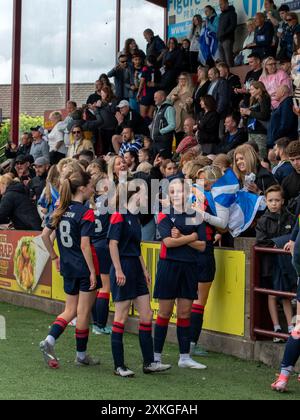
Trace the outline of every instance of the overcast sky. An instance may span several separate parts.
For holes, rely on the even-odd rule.
[[[23,0],[22,55],[21,79],[22,83],[61,83],[65,81],[66,39],[66,0]],[[73,27],[72,50],[72,82],[93,82],[103,72],[109,71],[114,66],[115,50],[115,0],[73,0]],[[143,30],[149,26],[157,33],[163,36],[163,9],[153,5],[143,0],[122,0],[123,5],[122,12],[121,46],[129,36],[135,38],[141,48],[145,49],[145,41],[143,37]],[[12,0],[0,0],[0,84],[10,83],[11,67],[12,13]]]

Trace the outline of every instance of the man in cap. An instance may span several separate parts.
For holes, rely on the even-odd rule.
[[[29,156],[22,155],[18,155],[14,163],[13,171],[16,175],[19,180],[26,186],[27,186],[30,181],[35,175],[34,171],[30,168],[30,160]]]
[[[48,173],[50,166],[49,162],[46,158],[42,157],[40,157],[34,162],[34,166],[36,174],[36,176],[30,181],[28,185],[30,197],[36,204],[38,201],[46,185],[46,181],[48,174]]]
[[[42,127],[38,126],[37,127],[33,127],[30,129],[32,134],[33,140],[32,146],[31,147],[30,154],[33,158],[35,162],[39,157],[43,157],[49,161],[50,161],[49,151],[49,147],[47,143],[43,138],[43,131]]]

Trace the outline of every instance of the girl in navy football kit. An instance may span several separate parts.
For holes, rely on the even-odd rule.
[[[112,298],[115,303],[115,314],[112,335],[112,350],[115,367],[115,374],[122,377],[133,377],[135,373],[125,366],[124,355],[123,338],[126,320],[127,322],[132,300],[139,313],[140,317],[139,335],[140,345],[143,356],[144,365],[143,369],[144,373],[160,372],[169,369],[171,365],[163,365],[160,363],[154,363],[154,358],[152,332],[152,312],[150,306],[150,298],[148,286],[150,278],[141,255],[141,226],[138,215],[132,214],[136,212],[136,206],[131,204],[134,197],[138,200],[137,195],[142,196],[141,192],[137,193],[129,192],[133,181],[126,184],[120,184],[118,193],[118,197],[129,195],[124,205],[127,212],[122,211],[122,214],[118,212],[112,215],[108,235],[110,252],[113,264],[110,274]],[[118,207],[120,210],[120,203]]]
[[[40,343],[40,349],[48,366],[52,368],[58,368],[59,364],[54,349],[55,343],[65,330],[69,322],[77,316],[76,339],[77,353],[75,361],[76,366],[87,366],[96,365],[100,363],[86,354],[89,332],[89,324],[91,311],[96,295],[96,290],[100,287],[99,268],[96,253],[90,242],[90,238],[95,232],[95,219],[94,212],[86,208],[83,203],[87,201],[93,193],[93,187],[90,176],[82,171],[74,173],[63,181],[60,192],[60,202],[43,233],[43,240],[52,260],[60,263],[60,271],[64,281],[64,288],[66,295],[66,303],[65,310],[55,321],[46,339]],[[60,262],[55,252],[50,236],[55,229],[60,255]]]
[[[93,332],[97,335],[105,334],[108,335],[112,332],[111,328],[107,326],[109,312],[110,290],[110,279],[109,275],[112,263],[108,245],[107,238],[110,222],[110,214],[107,207],[108,205],[108,196],[107,192],[109,187],[109,182],[107,176],[106,178],[102,176],[95,181],[96,187],[96,194],[94,198],[94,203],[91,207],[94,209],[95,219],[95,232],[91,239],[92,243],[95,247],[98,259],[102,285],[102,287],[98,292],[96,302],[93,308],[93,317],[94,323]]]
[[[164,211],[158,216],[158,229],[163,241],[160,256],[154,293],[154,298],[159,299],[159,311],[155,331],[155,360],[160,362],[170,319],[177,299],[177,333],[180,351],[179,367],[184,368],[203,369],[207,367],[192,360],[190,356],[190,323],[193,301],[197,299],[198,279],[198,263],[200,252],[204,252],[206,247],[206,239],[205,224],[199,222],[195,217],[195,213],[191,216],[186,213],[184,202],[185,200],[184,180],[176,179],[170,183],[169,192],[171,204],[170,212]]]

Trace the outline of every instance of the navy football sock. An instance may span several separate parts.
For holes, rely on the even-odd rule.
[[[105,328],[107,324],[109,313],[109,308],[110,294],[108,293],[99,293],[97,297],[96,306],[97,320],[97,324],[99,328]]]
[[[296,331],[294,331],[288,341],[286,347],[284,357],[282,363],[282,370],[290,370],[290,368],[294,368],[300,356],[300,334]]]
[[[113,357],[115,365],[115,369],[119,368],[124,366],[124,349],[123,344],[124,328],[125,328],[124,324],[119,324],[121,323],[114,322],[113,324],[111,340],[112,350]]]
[[[160,354],[163,352],[163,349],[167,335],[168,331],[169,321],[171,320],[158,317],[156,322],[154,339],[154,343],[155,353]]]
[[[55,340],[56,341],[63,333],[67,327],[68,325],[67,321],[66,321],[62,318],[57,318],[55,322],[53,324],[48,335],[54,338]]]
[[[191,321],[190,336],[191,342],[197,344],[199,340],[202,331],[205,307],[203,306],[197,305],[193,305],[192,310],[191,317]]]
[[[177,324],[177,335],[179,346],[181,356],[183,354],[189,354],[190,352],[190,319],[178,319]]]
[[[82,330],[76,329],[75,336],[76,334],[76,342],[77,352],[80,353],[85,353],[87,349],[87,347],[89,336],[89,329],[85,330]]]
[[[140,347],[143,355],[144,365],[147,366],[154,362],[153,342],[152,333],[152,323],[148,324],[140,323],[139,332],[139,337]]]

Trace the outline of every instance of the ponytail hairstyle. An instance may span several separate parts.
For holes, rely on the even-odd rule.
[[[45,193],[45,197],[49,206],[52,202],[52,198],[51,187],[54,187],[58,192],[59,190],[60,184],[59,179],[60,175],[58,170],[57,165],[54,165],[50,168],[46,182]]]
[[[52,218],[52,226],[56,230],[63,216],[68,209],[72,200],[72,196],[76,194],[76,193],[80,187],[86,187],[89,183],[91,178],[90,175],[82,171],[78,171],[73,173],[68,177],[64,179],[61,185],[60,194],[60,198],[58,208],[54,212]]]

